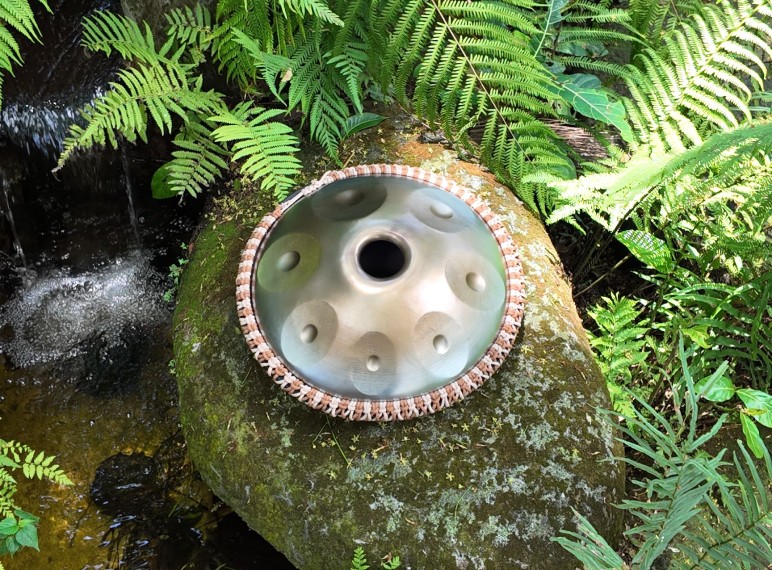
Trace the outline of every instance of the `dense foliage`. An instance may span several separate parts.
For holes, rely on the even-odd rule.
[[[219,0],[213,14],[201,6],[171,11],[165,36],[156,39],[148,26],[108,12],[97,12],[84,22],[83,44],[88,50],[119,55],[127,61],[107,92],[83,109],[83,123],[72,127],[59,166],[80,148],[146,139],[151,128],[174,137],[172,159],[158,171],[153,187],[158,195],[198,194],[236,162],[240,173],[282,198],[299,170],[297,126],[338,162],[341,139],[382,119],[366,111],[366,99],[396,100],[444,132],[450,143],[478,158],[550,224],[567,224],[593,235],[577,273],[616,241],[633,260],[646,287],[612,294],[587,311],[596,324],[592,340],[612,397],[629,468],[636,491],[621,504],[632,520],[624,559],[577,513],[578,529],[557,540],[590,568],[645,568],[677,551],[675,566],[708,568],[759,567],[770,550],[772,521],[766,491],[772,470],[762,431],[772,427],[772,307],[772,125],[766,81],[772,50],[772,0],[630,0],[626,2],[571,0],[508,0],[467,2],[462,0]],[[36,40],[26,1],[0,0],[0,71],[21,61],[8,27]],[[734,452],[707,453],[705,444],[737,425],[745,436]],[[590,161],[566,133],[591,133],[606,156]]]

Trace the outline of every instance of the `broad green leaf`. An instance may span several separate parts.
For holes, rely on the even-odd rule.
[[[21,546],[16,539],[14,535],[6,538],[5,545],[9,553],[13,555],[20,550]]]
[[[596,76],[588,74],[556,74],[557,86],[555,92],[573,107],[575,111],[585,116],[616,127],[625,141],[633,143],[634,137],[630,126],[626,119],[625,109],[622,102],[609,100],[609,91],[603,88],[600,81]]]
[[[37,528],[35,524],[29,524],[19,530],[17,534],[15,535],[16,539],[20,545],[32,548],[39,551]]]
[[[538,57],[544,44],[545,40],[550,34],[553,27],[565,18],[561,12],[568,2],[568,0],[547,0],[547,13],[541,28],[540,33],[531,39],[531,44],[533,48],[533,53],[534,57]]]
[[[647,265],[655,269],[661,273],[666,274],[673,270],[675,264],[670,249],[664,241],[646,232],[638,230],[627,230],[619,232],[616,236],[623,245],[625,245],[634,256]]]
[[[35,523],[39,522],[39,517],[36,516],[21,509],[17,508],[14,511],[15,515],[21,519],[31,521]]]
[[[346,138],[364,130],[376,126],[386,119],[386,117],[373,113],[366,112],[348,117],[345,122],[343,128],[343,138]]]
[[[15,518],[10,516],[0,522],[0,535],[13,535],[18,531],[19,527]]]
[[[171,165],[167,163],[158,168],[154,174],[151,181],[151,189],[153,198],[158,199],[166,199],[177,196],[178,194],[172,190]]]
[[[758,422],[768,428],[772,428],[772,395],[758,390],[750,389],[739,389],[737,394],[749,410],[758,410],[758,412],[751,414]]]
[[[743,432],[745,436],[749,448],[757,458],[761,459],[763,456],[763,448],[764,444],[759,432],[758,428],[750,417],[744,413],[741,413],[740,418]]]
[[[703,349],[708,349],[712,345],[707,341],[710,337],[708,331],[710,327],[706,324],[702,325],[698,325],[684,328],[680,331],[687,337]]]
[[[725,376],[719,376],[717,379],[712,376],[699,381],[695,386],[698,395],[710,401],[717,402],[723,402],[730,399],[735,394],[735,387],[731,379]]]

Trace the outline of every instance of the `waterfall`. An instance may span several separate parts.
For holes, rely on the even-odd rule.
[[[140,251],[142,246],[138,226],[136,213],[134,208],[133,193],[129,163],[126,150],[124,145],[121,152],[121,158],[124,171],[125,186],[128,200],[128,211],[135,241],[135,246]]]
[[[10,185],[6,177],[0,171],[0,186],[2,189],[3,202],[2,203],[2,213],[8,222],[12,236],[14,250],[17,256],[21,261],[24,273],[26,274],[28,269],[25,255],[21,243],[16,227],[11,206],[11,202],[9,190]]]

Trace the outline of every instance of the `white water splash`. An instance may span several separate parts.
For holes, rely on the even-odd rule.
[[[39,277],[26,288],[20,288],[15,295],[0,311],[0,328],[3,332],[0,342],[0,352],[8,356],[19,367],[55,362],[77,354],[80,346],[92,335],[99,334],[108,343],[120,343],[120,333],[128,327],[138,329],[157,325],[169,318],[168,308],[161,298],[164,288],[162,276],[138,256],[119,259],[89,272],[71,276],[61,270],[47,276]]]

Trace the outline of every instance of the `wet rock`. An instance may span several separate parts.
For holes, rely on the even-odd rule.
[[[90,490],[92,500],[99,506],[102,511],[114,516],[127,517],[148,516],[156,512],[164,504],[159,467],[155,459],[141,453],[133,453],[129,454],[119,453],[104,460],[97,469]]]
[[[331,568],[345,566],[357,544],[364,547],[372,561],[391,553],[401,556],[405,568],[546,569],[579,567],[577,561],[551,540],[562,528],[575,529],[571,507],[586,515],[612,544],[621,529],[621,515],[612,505],[622,498],[623,472],[619,465],[598,462],[621,452],[595,408],[610,406],[604,382],[595,364],[557,256],[540,222],[506,189],[475,165],[461,162],[441,146],[417,142],[411,121],[400,117],[350,144],[351,164],[380,160],[406,163],[449,176],[485,197],[521,245],[528,290],[524,324],[513,352],[494,377],[459,404],[434,415],[412,421],[387,424],[352,423],[325,416],[299,403],[272,384],[251,358],[237,324],[233,285],[243,244],[265,209],[257,195],[241,195],[241,212],[227,212],[212,220],[197,239],[193,256],[184,273],[176,308],[174,343],[182,424],[192,459],[213,491],[299,568]]]

